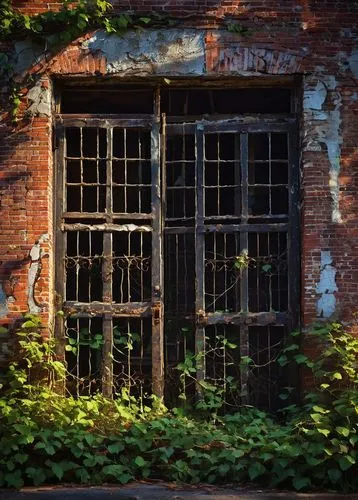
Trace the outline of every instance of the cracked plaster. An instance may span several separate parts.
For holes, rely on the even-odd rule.
[[[106,58],[106,71],[110,74],[118,73],[123,74],[143,74],[176,75],[182,74],[189,75],[202,75],[205,71],[205,56],[204,31],[190,29],[182,30],[172,29],[163,31],[148,31],[141,33],[129,31],[122,37],[112,36],[100,30],[90,39],[82,43],[82,47],[93,52],[101,51]]]
[[[27,96],[29,101],[32,103],[29,107],[28,111],[31,115],[36,116],[51,116],[51,93],[49,88],[43,87],[42,83],[40,80],[35,86],[30,89]]]
[[[317,316],[324,318],[329,318],[335,313],[336,307],[336,299],[334,293],[338,290],[335,279],[336,275],[336,268],[332,264],[332,259],[330,251],[321,251],[320,280],[316,287],[316,292],[321,295],[317,302]]]
[[[353,49],[351,55],[348,57],[348,61],[349,67],[351,71],[355,78],[358,78],[358,49]]]
[[[329,174],[329,186],[332,199],[332,222],[338,223],[342,222],[339,204],[339,181],[342,138],[340,129],[341,127],[341,110],[342,101],[340,93],[336,91],[337,83],[334,76],[329,75],[320,77],[312,89],[306,81],[306,88],[304,92],[303,104],[306,120],[313,123],[307,126],[305,134],[306,150],[311,151],[321,151],[321,144],[325,144],[330,165]],[[335,109],[325,111],[322,109],[327,98],[328,92],[332,92],[332,101]]]

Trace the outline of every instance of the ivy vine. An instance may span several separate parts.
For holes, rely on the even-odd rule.
[[[103,29],[108,33],[115,34],[121,36],[129,29],[141,30],[150,28],[157,29],[173,26],[177,24],[178,20],[171,18],[167,15],[153,10],[149,15],[137,14],[130,11],[125,11],[118,14],[114,13],[111,3],[106,0],[63,0],[60,9],[56,11],[49,10],[35,15],[24,14],[21,10],[14,8],[12,0],[0,0],[0,47],[4,50],[0,52],[0,78],[9,89],[8,107],[10,108],[9,115],[12,122],[16,123],[21,100],[19,97],[18,86],[22,84],[26,86],[27,80],[19,82],[19,78],[15,79],[15,72],[12,57],[7,44],[15,41],[27,39],[42,45],[47,53],[54,53],[62,47],[84,34],[97,29]],[[231,21],[226,24],[227,31],[246,37],[250,32],[237,23]]]
[[[6,50],[9,42],[20,40],[29,39],[35,43],[44,45],[44,52],[53,53],[85,33],[97,29],[103,29],[109,33],[121,36],[129,29],[161,28],[174,25],[176,21],[161,13],[153,12],[148,16],[139,15],[131,12],[123,12],[118,15],[113,14],[112,5],[106,0],[78,0],[75,5],[69,0],[62,0],[62,7],[57,11],[48,11],[32,16],[23,13],[13,7],[12,0],[0,0],[0,42]],[[27,86],[27,77],[20,83],[16,77],[11,54],[8,50],[0,53],[0,78],[8,88],[8,103],[4,107],[9,109],[9,116],[14,126],[17,122],[21,101],[19,90],[20,85]]]
[[[11,0],[0,0],[0,40],[6,40],[23,39],[29,37],[34,40],[45,40],[50,47],[55,47],[59,45],[68,43],[84,33],[94,29],[104,28],[107,32],[120,35],[130,28],[138,29],[152,27],[160,27],[172,25],[175,21],[160,13],[154,12],[149,16],[138,15],[130,12],[125,12],[113,16],[112,5],[106,0],[79,0],[75,5],[69,0],[62,0],[62,5],[59,11],[48,11],[32,16],[23,13],[13,8]]]

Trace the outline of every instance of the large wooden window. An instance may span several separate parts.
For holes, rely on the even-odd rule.
[[[99,389],[109,396],[124,385],[138,391],[153,391],[174,403],[180,391],[176,366],[188,356],[198,355],[196,380],[207,380],[226,386],[228,380],[236,381],[238,391],[232,402],[249,402],[274,410],[282,375],[275,361],[288,330],[296,325],[298,306],[298,231],[296,139],[296,119],[291,111],[292,93],[290,89],[241,89],[195,88],[132,88],[113,88],[108,92],[98,89],[64,90],[57,120],[57,261],[56,278],[59,308],[65,311],[65,323],[58,322],[58,337],[65,339],[68,365],[73,378],[68,387],[78,393],[89,393]],[[198,386],[189,382],[184,390],[194,393]],[[248,365],[241,363],[242,357],[254,360]]]

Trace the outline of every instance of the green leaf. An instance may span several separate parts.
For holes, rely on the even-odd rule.
[[[251,481],[262,475],[266,472],[266,470],[265,466],[258,462],[255,462],[249,466],[248,473]]]
[[[329,413],[329,410],[323,408],[319,406],[316,405],[312,408],[315,412],[323,414]]]
[[[266,462],[272,459],[275,455],[271,453],[266,452],[259,454],[259,458],[265,462]]]
[[[85,468],[81,467],[75,471],[75,476],[79,479],[81,483],[88,483],[90,479],[90,475],[88,471]]]
[[[2,326],[0,326],[0,334],[6,334],[8,333],[8,329]]]
[[[308,361],[308,360],[307,356],[306,356],[302,354],[297,354],[299,355],[294,356],[294,359],[297,364],[302,364]]]
[[[130,481],[134,479],[133,475],[130,474],[126,472],[124,472],[118,476],[118,479],[121,484],[126,484]]]
[[[344,455],[346,456],[340,456],[337,461],[338,461],[340,468],[343,471],[345,471],[352,467],[352,466],[355,462],[354,458],[352,463],[352,460],[350,460],[353,458],[348,455]]]
[[[149,463],[142,458],[144,457],[138,456],[137,456],[134,461],[137,466],[141,468],[147,466],[148,464]]]
[[[317,428],[317,431],[321,434],[322,434],[327,437],[330,433],[331,431],[329,429],[321,428]]]
[[[327,474],[329,478],[333,484],[337,483],[341,478],[342,476],[342,472],[338,469],[328,469]]]
[[[140,21],[145,24],[149,24],[151,22],[151,18],[147,17],[140,17],[139,20]]]
[[[33,480],[34,485],[37,486],[43,483],[46,479],[46,475],[44,471],[41,467],[35,467],[37,468],[32,467],[28,467],[25,471],[28,477]]]
[[[326,389],[330,387],[330,384],[322,383],[321,385],[320,383],[320,388],[324,390],[325,389]]]
[[[19,468],[13,472],[9,473],[8,473],[4,475],[4,479],[8,487],[19,489],[24,485],[24,482],[22,478],[22,472]]]
[[[13,458],[14,461],[20,464],[24,464],[27,460],[29,456],[30,455],[26,454],[22,453],[23,454],[18,453],[14,455]]]
[[[298,490],[298,491],[308,487],[311,485],[311,481],[310,478],[306,477],[295,477],[292,479],[292,483],[295,489]]]
[[[252,357],[251,359],[249,356],[241,356],[240,360],[240,364],[243,365],[248,365],[252,363],[253,363]]]
[[[323,418],[322,414],[318,413],[314,413],[310,414],[311,417],[314,422],[319,423],[321,422],[324,417]]]
[[[342,380],[342,376],[341,373],[337,372],[336,372],[332,374],[330,378],[333,380],[334,379],[338,380]]]
[[[223,463],[219,465],[218,470],[221,476],[225,476],[230,470],[231,468],[230,464],[226,463]]]
[[[344,427],[337,426],[336,428],[337,432],[345,437],[348,437],[350,433],[350,430],[348,428]]]
[[[29,320],[27,321],[26,321],[20,326],[23,328],[35,328],[36,326],[36,325],[33,321]]]
[[[287,365],[288,361],[288,357],[285,355],[281,355],[277,360],[278,364],[282,367],[286,365]]]
[[[63,477],[65,471],[63,469],[61,463],[52,462],[51,465],[51,469],[52,471],[59,480],[61,480]]]
[[[118,443],[114,443],[107,446],[108,451],[111,453],[116,454],[124,450],[124,444],[120,442],[116,442]]]
[[[102,472],[107,475],[113,476],[113,477],[117,478],[125,471],[125,467],[123,465],[117,464],[110,464],[112,465],[107,465],[103,467]]]
[[[284,349],[285,352],[289,352],[292,351],[297,350],[299,349],[299,345],[297,344],[292,344],[290,345]]]

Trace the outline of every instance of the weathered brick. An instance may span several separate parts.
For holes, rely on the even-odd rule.
[[[167,0],[113,0],[114,13],[127,8],[143,14],[159,9],[170,16],[181,17],[185,27],[203,28],[205,32],[205,53],[206,75],[218,78],[231,76],[240,86],[240,75],[262,76],[269,77],[294,75],[301,76],[306,97],[312,91],[310,109],[299,109],[301,157],[301,281],[302,285],[301,306],[303,323],[308,324],[316,318],[317,295],[315,289],[320,277],[321,249],[330,250],[337,273],[337,307],[343,319],[350,320],[358,302],[358,155],[357,151],[358,69],[357,40],[358,11],[357,2],[330,0],[303,2],[292,0],[241,1],[237,0]],[[27,124],[21,124],[13,132],[5,112],[0,120],[0,194],[1,198],[0,239],[0,277],[7,264],[14,261],[13,275],[20,278],[16,290],[16,302],[9,304],[10,317],[27,310],[26,285],[28,263],[24,261],[36,239],[48,232],[52,243],[53,239],[52,204],[56,193],[52,193],[53,165],[51,137],[51,116],[33,116]],[[88,39],[89,35],[72,43],[50,59],[37,62],[28,72],[47,76],[42,85],[45,90],[51,87],[51,79],[60,75],[106,75],[106,56],[99,51],[95,53],[82,48],[82,41]],[[60,8],[61,2],[13,0],[14,6],[31,15]],[[39,293],[42,301],[51,305],[53,301],[53,289],[50,266],[47,261],[43,266]],[[333,140],[340,151],[338,162],[338,187],[333,186],[333,160],[328,155]],[[226,22],[232,22],[248,29],[247,37],[225,31]],[[341,222],[332,222],[332,199],[336,195]],[[7,253],[6,245],[13,243],[22,249],[17,253]],[[323,82],[322,94],[326,95],[321,102],[317,82]],[[29,90],[24,88],[22,92],[25,97]],[[23,114],[26,108],[24,96]]]

